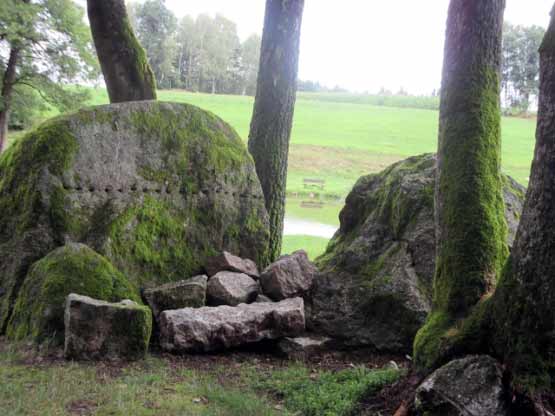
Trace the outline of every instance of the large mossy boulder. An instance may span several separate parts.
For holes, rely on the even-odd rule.
[[[0,157],[0,313],[0,333],[4,331],[31,265],[56,248],[70,241],[86,244],[111,262],[137,290],[189,278],[200,273],[207,258],[225,250],[254,260],[263,268],[267,262],[268,218],[252,159],[235,131],[218,117],[190,105],[144,101],[100,106],[50,120],[20,139]]]
[[[77,293],[104,301],[117,302],[126,299],[141,302],[134,288],[122,274],[114,268],[108,260],[83,244],[70,243],[53,251],[32,266],[19,292],[12,316],[7,328],[7,335],[13,339],[20,339],[31,338],[39,342],[50,341],[57,343],[63,342],[64,336],[64,306],[67,296],[72,293]]]
[[[414,336],[425,320],[431,305],[432,283],[435,266],[434,193],[436,157],[430,153],[401,161],[378,173],[360,178],[347,198],[345,206],[340,214],[340,228],[330,242],[325,253],[317,260],[320,272],[315,279],[309,303],[310,312],[307,324],[315,330],[339,339],[349,346],[369,346],[381,351],[410,352]],[[509,245],[513,241],[522,208],[524,189],[509,177],[504,176],[505,215],[509,226]]]

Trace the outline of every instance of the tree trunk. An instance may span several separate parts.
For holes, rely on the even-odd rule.
[[[496,332],[493,338],[496,353],[502,356],[512,371],[514,378],[514,384],[528,391],[552,390],[555,386],[555,183],[555,5],[550,24],[540,48],[540,88],[535,150],[530,180],[522,215],[511,256],[493,301]]]
[[[440,363],[444,352],[443,343],[456,332],[457,323],[467,317],[480,300],[493,290],[508,253],[506,245],[506,225],[503,214],[504,207],[500,169],[500,72],[502,25],[505,0],[451,0],[447,24],[441,96],[438,150],[438,165],[435,196],[435,213],[437,248],[432,312],[427,323],[419,332],[415,340],[415,363],[420,370],[429,371]]]
[[[12,95],[16,77],[16,70],[19,57],[19,48],[12,46],[3,79],[1,93],[2,103],[2,107],[0,110],[0,153],[2,152],[7,142],[9,115]]]
[[[136,37],[130,24],[125,5],[124,0],[88,0],[88,14],[93,38],[111,102],[120,102],[141,100],[156,99],[156,85],[153,73],[147,61],[146,54]]]
[[[277,258],[281,250],[286,190],[286,181],[289,145],[296,93],[300,36],[304,0],[267,0],[261,50],[256,96],[250,130],[248,147],[254,159],[258,176],[260,180],[265,198],[265,204],[270,217],[270,260]]]

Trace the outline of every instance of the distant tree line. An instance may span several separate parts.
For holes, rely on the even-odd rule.
[[[83,102],[87,97],[86,92],[77,88],[65,88],[64,84],[78,84],[98,76],[97,63],[90,40],[90,31],[83,18],[83,10],[71,0],[0,0],[0,152],[7,137],[8,127],[22,128],[30,124],[32,118],[49,106],[65,111]]]
[[[133,2],[128,5],[130,20],[139,40],[147,52],[148,60],[155,76],[158,89],[183,88],[191,91],[213,93],[251,95],[255,94],[261,40],[259,35],[253,34],[244,41],[240,41],[235,23],[218,14],[214,17],[201,13],[196,19],[188,15],[179,20],[172,11],[167,8],[164,0],[147,0],[143,2]]]
[[[502,77],[501,82],[503,103],[504,107],[526,112],[533,103],[532,99],[538,96],[539,80],[539,48],[545,32],[544,28],[537,26],[528,26],[513,25],[509,23],[505,23],[503,27],[502,68]]]

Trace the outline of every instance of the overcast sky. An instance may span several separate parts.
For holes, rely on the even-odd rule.
[[[317,80],[329,86],[340,85],[353,90],[374,92],[383,86],[396,92],[401,86],[413,93],[429,93],[440,85],[443,46],[448,0],[305,0],[305,10],[303,20],[299,77],[303,79]],[[179,17],[189,14],[195,16],[201,13],[220,13],[237,23],[240,37],[244,39],[252,33],[262,33],[265,0],[166,0],[166,4]],[[553,0],[507,0],[505,19],[512,23],[518,24],[547,26]]]

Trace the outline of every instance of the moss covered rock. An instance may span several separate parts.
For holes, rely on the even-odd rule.
[[[144,358],[147,352],[152,331],[152,313],[149,308],[128,300],[117,303],[111,303],[71,293],[67,298],[65,305],[65,345],[64,354],[67,359],[88,360],[135,360]]]
[[[67,296],[72,293],[76,293],[106,301],[114,302],[126,299],[140,301],[136,288],[132,286],[122,274],[114,268],[108,260],[83,244],[71,243],[55,250],[34,264],[31,268],[20,291],[12,316],[7,328],[7,333],[10,338],[15,339],[33,338],[38,341],[51,340],[58,342],[63,341],[64,331],[64,304]]]
[[[309,323],[315,330],[340,339],[350,346],[370,346],[382,351],[411,352],[414,336],[425,320],[430,310],[433,277],[435,268],[434,199],[436,159],[431,153],[402,160],[379,173],[360,178],[347,198],[345,206],[340,214],[340,228],[329,244],[326,251],[316,262],[321,271],[315,279],[309,304],[311,311]],[[504,195],[506,206],[506,216],[509,227],[509,244],[513,242],[524,198],[524,189],[509,177],[504,177]]]
[[[262,267],[267,263],[268,217],[252,159],[235,131],[218,117],[190,105],[144,101],[116,104],[86,109],[71,115],[50,120],[18,141],[0,157],[0,297],[0,332],[4,332],[31,265],[56,248],[68,242],[84,243],[106,258],[128,278],[129,283],[138,289],[189,278],[201,272],[203,263],[210,256],[226,250],[254,260]]]

